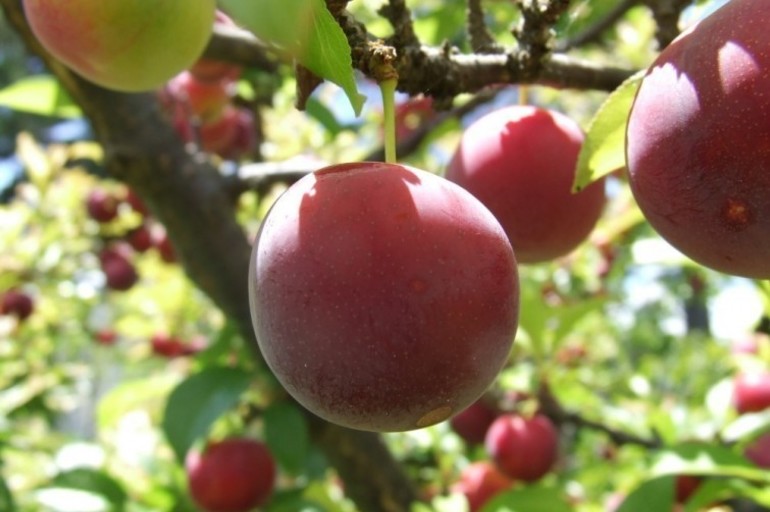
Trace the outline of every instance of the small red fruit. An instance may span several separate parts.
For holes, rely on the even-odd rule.
[[[465,495],[469,504],[470,512],[477,512],[491,499],[502,492],[511,488],[514,483],[489,461],[478,461],[466,467],[461,473],[458,481],[452,486],[451,490],[456,493],[460,493]]]
[[[678,475],[675,480],[675,501],[678,503],[686,503],[699,487],[702,483],[702,478],[700,477],[689,475]]]
[[[133,287],[138,280],[138,275],[134,266],[130,260],[126,250],[122,246],[116,245],[104,249],[99,256],[102,270],[105,276],[107,287],[113,290],[121,291],[125,291]]]
[[[735,377],[734,382],[733,402],[738,413],[742,414],[750,412],[758,412],[770,408],[770,373],[762,372],[751,373],[741,374]]]
[[[542,415],[536,415],[530,419],[516,414],[505,414],[496,419],[490,427],[485,440],[485,444],[487,452],[502,471],[512,479],[533,482],[539,480],[553,468],[558,456],[558,433],[551,420]]]
[[[175,250],[165,229],[163,228],[153,233],[153,244],[158,251],[161,258],[164,262],[169,264],[177,262],[177,258]]]
[[[194,502],[206,512],[247,512],[267,502],[274,488],[276,475],[276,466],[272,455],[266,446],[257,440],[244,438],[232,438],[221,441],[210,443],[203,453],[190,452],[186,462],[189,489]]]
[[[183,355],[187,355],[187,351],[186,344],[176,337],[166,334],[156,334],[151,337],[151,347],[154,354],[167,358],[175,358]]]
[[[333,423],[364,430],[399,431],[426,427],[445,420],[477,400],[496,377],[508,356],[518,322],[518,275],[513,251],[502,229],[491,213],[467,191],[436,175],[402,165],[366,162],[331,166],[301,178],[276,201],[261,226],[252,253],[248,283],[252,316],[259,345],[267,363],[290,394],[309,410]]]
[[[127,233],[126,240],[134,250],[140,253],[143,253],[153,246],[152,234],[148,226],[144,223]]]
[[[119,199],[111,193],[101,188],[98,188],[91,191],[88,195],[86,201],[86,206],[89,216],[95,220],[102,223],[110,222],[116,218],[118,214]]]
[[[606,201],[603,178],[578,193],[571,193],[578,153],[583,142],[583,133],[576,123],[560,113],[529,106],[512,106],[495,111],[479,119],[464,131],[458,148],[446,170],[446,178],[467,189],[489,208],[505,229],[520,263],[534,263],[552,260],[569,253],[586,239],[599,219]]]
[[[456,415],[450,420],[450,426],[465,442],[472,445],[483,443],[488,429],[498,415],[497,411],[482,399],[473,403],[467,408]]]
[[[118,337],[116,332],[112,330],[108,329],[104,329],[98,331],[94,333],[94,338],[97,343],[101,345],[108,346],[114,345]]]
[[[15,315],[19,321],[24,320],[30,316],[34,309],[34,303],[31,297],[24,292],[17,289],[12,289],[5,292],[0,299],[0,314],[5,315]]]
[[[126,192],[125,200],[131,207],[134,211],[144,216],[149,215],[149,210],[139,196],[131,188]]]
[[[770,432],[769,432],[762,435],[749,444],[746,448],[745,452],[745,456],[759,467],[770,469]]]

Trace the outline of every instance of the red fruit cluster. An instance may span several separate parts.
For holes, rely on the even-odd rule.
[[[201,58],[194,66],[174,77],[159,93],[161,100],[166,108],[180,137],[187,142],[195,142],[205,151],[215,154],[227,159],[238,159],[253,151],[256,143],[254,114],[249,110],[235,105],[236,84],[240,74],[240,68],[231,64]],[[234,26],[233,21],[222,13],[218,11],[216,23],[221,26]]]
[[[121,199],[115,194],[102,188],[96,188],[90,191],[86,199],[86,209],[90,217],[99,222],[104,223],[114,220],[118,214],[118,209]]]
[[[18,289],[11,289],[4,292],[0,298],[0,315],[13,315],[20,321],[27,319],[32,313],[34,309],[34,302],[30,295]]]
[[[191,452],[186,461],[186,468],[190,493],[196,505],[206,512],[247,512],[266,503],[271,495],[275,484],[276,474],[275,462],[267,446],[257,440],[245,438],[231,438],[209,444],[202,453]]]

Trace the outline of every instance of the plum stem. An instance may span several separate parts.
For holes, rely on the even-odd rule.
[[[518,102],[520,106],[525,106],[529,105],[530,95],[529,87],[525,85],[520,85],[518,88]]]
[[[395,78],[389,78],[379,82],[380,89],[383,103],[384,128],[383,132],[384,140],[385,162],[393,164],[397,163],[396,144],[395,115],[395,93],[398,80]]]

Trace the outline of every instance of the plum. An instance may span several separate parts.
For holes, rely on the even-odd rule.
[[[402,165],[367,162],[329,166],[297,181],[274,203],[257,234],[250,264],[249,287],[252,317],[262,355],[281,383],[295,399],[316,415],[343,426],[370,431],[401,431],[425,427],[445,420],[472,404],[493,381],[507,359],[518,323],[519,285],[515,255],[500,225],[484,206],[463,189],[434,174]]]
[[[724,273],[753,278],[769,278],[770,272],[770,163],[770,55],[768,51],[770,15],[767,0],[741,0],[729,2],[696,25],[687,30],[663,50],[648,70],[636,95],[629,117],[626,138],[626,151],[629,180],[634,197],[649,223],[669,243],[697,263]]]
[[[537,107],[516,105],[494,111],[478,119],[465,130],[458,147],[446,170],[445,177],[468,190],[490,209],[504,228],[514,249],[518,263],[535,263],[553,260],[570,252],[586,239],[601,216],[606,201],[603,178],[577,193],[571,192],[577,159],[584,137],[580,127],[565,115]]]
[[[201,55],[211,35],[215,17],[216,0],[173,0],[161,2],[150,2],[139,0],[23,0],[25,15],[32,31],[44,48],[60,61],[85,78],[104,87],[120,91],[135,92],[154,90],[185,69],[193,65]]]

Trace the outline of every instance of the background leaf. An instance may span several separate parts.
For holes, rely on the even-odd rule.
[[[178,459],[183,462],[189,448],[197,439],[206,434],[211,424],[225,412],[236,404],[239,398],[247,389],[251,380],[250,374],[240,370],[224,367],[211,367],[186,379],[177,386],[169,396],[162,424],[163,430]]]
[[[562,497],[560,493],[551,488],[530,486],[505,492],[497,496],[482,507],[481,512],[540,512],[544,511],[555,512],[569,512],[572,510],[568,504]]]
[[[0,91],[0,106],[4,106],[13,110],[52,117],[62,117],[69,118],[82,116],[80,109],[76,106],[55,78],[48,75],[36,75],[17,81]]]
[[[307,425],[304,416],[294,404],[283,402],[278,402],[266,409],[263,415],[265,439],[277,461],[285,470],[291,473],[300,473],[305,464],[309,449],[309,437]]]
[[[128,498],[127,494],[121,485],[109,475],[102,471],[86,468],[80,468],[60,473],[54,477],[50,484],[50,487],[56,487],[80,490],[89,492],[103,497],[113,505],[114,509],[119,511],[124,509],[126,501]]]

